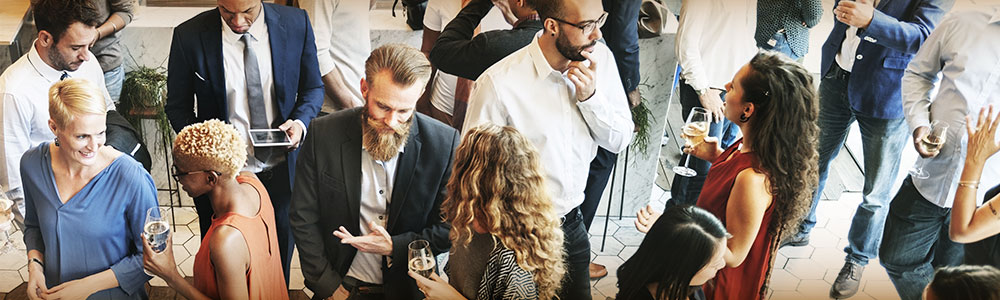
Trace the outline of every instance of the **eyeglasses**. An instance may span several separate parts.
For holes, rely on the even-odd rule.
[[[179,181],[180,179],[178,178],[185,176],[200,173],[209,172],[217,175],[217,176],[221,175],[220,173],[212,170],[206,170],[187,172],[180,172],[176,165],[172,166],[173,171],[171,176],[172,176],[175,181]]]
[[[603,12],[603,14],[596,20],[592,20],[582,21],[578,23],[572,23],[558,18],[552,17],[548,17],[559,22],[573,26],[577,28],[581,29],[584,35],[589,35],[594,32],[595,29],[604,25],[606,21],[608,14],[607,12]]]

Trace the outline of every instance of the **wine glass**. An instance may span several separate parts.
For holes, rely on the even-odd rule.
[[[170,233],[170,225],[165,216],[168,211],[165,209],[157,207],[150,207],[147,211],[144,227],[144,235],[153,251],[157,253],[163,252],[167,246],[167,239]]]
[[[411,242],[408,246],[408,266],[409,270],[415,272],[424,277],[429,278],[430,274],[433,273],[436,265],[436,260],[429,247],[429,241],[420,239]]]
[[[933,156],[926,158],[921,158],[918,162],[909,172],[910,175],[919,179],[926,179],[930,176],[924,169],[927,160],[936,156],[946,141],[947,135],[947,131],[949,127],[948,123],[942,122],[936,120],[931,123],[931,131],[919,141],[918,146],[923,152],[929,153]]]
[[[2,247],[0,245],[0,255],[8,253],[16,249],[10,237],[9,231],[13,228],[13,211],[14,202],[6,197],[4,193],[0,192],[0,231],[4,235]]]
[[[687,140],[685,144],[693,147],[703,142],[709,131],[710,114],[705,108],[697,107],[691,110],[683,127],[681,137]],[[686,177],[692,177],[697,175],[696,171],[688,167],[688,163],[691,155],[687,154],[683,166],[676,166],[671,170],[678,175]]]

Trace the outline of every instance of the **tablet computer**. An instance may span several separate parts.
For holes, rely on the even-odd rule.
[[[279,129],[250,129],[249,132],[252,146],[257,147],[286,146],[291,146],[292,142],[285,132]]]

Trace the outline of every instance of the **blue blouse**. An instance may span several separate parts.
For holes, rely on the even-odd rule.
[[[157,206],[157,192],[151,176],[139,163],[127,155],[121,155],[92,179],[76,194],[64,204],[60,201],[51,164],[51,156],[48,143],[43,143],[26,152],[21,159],[20,169],[24,192],[26,209],[24,239],[27,250],[37,250],[44,253],[44,273],[47,287],[51,288],[68,281],[79,279],[109,269],[113,271],[120,287],[100,291],[92,295],[88,299],[148,299],[144,285],[151,277],[144,273],[142,263],[142,241],[140,237],[147,209]]]

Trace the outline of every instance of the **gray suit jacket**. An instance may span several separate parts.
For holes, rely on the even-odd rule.
[[[293,228],[306,286],[320,299],[331,296],[346,275],[357,251],[353,246],[343,244],[332,233],[341,225],[354,235],[360,235],[359,221],[361,190],[361,115],[364,107],[341,111],[313,120],[301,149],[291,201],[290,221]],[[406,145],[399,159],[395,176],[386,230],[392,235],[393,245],[392,257],[383,258],[382,271],[387,299],[416,299],[422,297],[413,280],[407,275],[408,243],[417,239],[428,240],[435,255],[449,250],[450,244],[448,236],[449,226],[443,222],[439,209],[445,195],[445,186],[450,176],[454,152],[460,140],[456,130],[427,116],[417,113]]]

